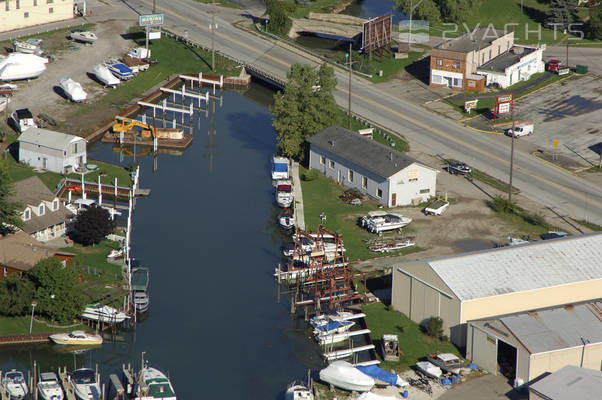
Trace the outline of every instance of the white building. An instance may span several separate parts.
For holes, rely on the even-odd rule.
[[[406,155],[359,134],[340,127],[332,126],[313,136],[308,140],[311,145],[309,165],[310,169],[316,169],[335,181],[348,187],[356,189],[373,198],[384,206],[391,207],[421,203],[435,195],[437,170],[422,164]]]
[[[591,369],[572,366],[565,366],[565,367],[551,374],[546,375],[535,382],[529,385],[529,400],[566,400],[589,399],[600,399],[602,391],[602,372],[598,369]]]
[[[533,74],[544,72],[545,68],[545,64],[543,60],[543,47],[531,47],[514,45],[510,49],[477,68],[477,73],[486,77],[485,86],[496,84],[502,88],[506,88],[519,82],[528,80]]]
[[[74,14],[74,0],[4,0],[0,2],[0,32],[4,32],[49,23],[73,18]]]
[[[39,128],[30,128],[23,133],[18,137],[19,145],[19,161],[30,165],[35,168],[40,168],[59,173],[68,173],[86,164],[87,160],[86,153],[86,140],[81,137],[66,134]]]

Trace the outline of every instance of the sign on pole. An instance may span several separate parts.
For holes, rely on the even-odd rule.
[[[513,118],[513,94],[506,94],[504,95],[500,95],[496,96],[494,110],[494,123],[499,115],[510,114],[510,118]]]
[[[139,26],[159,26],[164,24],[164,14],[151,14],[149,15],[140,15],[139,18]]]

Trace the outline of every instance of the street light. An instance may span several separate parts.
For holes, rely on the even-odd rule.
[[[37,305],[37,301],[33,300],[31,304],[32,308],[32,314],[30,323],[30,327],[29,334],[33,333],[32,332],[33,320],[34,316],[35,308]]]

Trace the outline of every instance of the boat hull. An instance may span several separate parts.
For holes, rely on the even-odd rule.
[[[30,71],[23,71],[19,65],[9,64],[3,68],[0,72],[0,81],[8,81],[25,80],[38,78],[45,70],[45,66],[39,69]]]
[[[416,364],[416,368],[422,373],[427,376],[435,379],[439,379],[441,377],[442,373],[441,369],[438,367],[429,362],[419,362]]]
[[[320,371],[319,375],[321,380],[335,386],[349,391],[364,392],[371,390],[375,383],[374,379],[364,374],[345,361],[335,361],[326,368]]]

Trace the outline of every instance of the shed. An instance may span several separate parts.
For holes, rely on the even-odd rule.
[[[39,128],[30,128],[24,132],[18,137],[19,147],[19,161],[30,165],[35,168],[39,168],[58,173],[69,173],[86,164],[87,160],[86,153],[86,140],[81,137]]]

